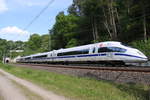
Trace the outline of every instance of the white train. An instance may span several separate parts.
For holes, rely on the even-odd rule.
[[[71,63],[98,63],[113,64],[117,64],[134,63],[140,63],[148,61],[148,59],[143,53],[138,50],[134,48],[129,47],[124,45],[120,42],[110,41],[106,41],[108,42],[103,42],[92,44],[81,46],[71,48],[55,50],[48,52],[31,55],[18,58],[17,61],[19,63],[62,63],[66,64]]]

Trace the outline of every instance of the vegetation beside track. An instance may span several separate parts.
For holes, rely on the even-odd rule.
[[[98,81],[93,79],[76,77],[58,74],[45,71],[41,70],[35,70],[28,68],[17,67],[8,65],[0,64],[0,68],[19,77],[33,82],[34,83],[38,84],[43,87],[50,90],[55,92],[55,93],[63,95],[69,98],[77,99],[82,100],[148,100],[148,90],[150,87],[142,85],[130,84],[118,84],[106,81]]]

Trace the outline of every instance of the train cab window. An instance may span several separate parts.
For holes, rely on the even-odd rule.
[[[116,47],[101,47],[103,48],[99,48],[98,50],[99,54],[101,52],[125,52],[127,50],[122,48]]]
[[[123,45],[127,47],[132,47],[124,43],[120,43]]]

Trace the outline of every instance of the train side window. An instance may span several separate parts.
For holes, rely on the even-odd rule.
[[[82,54],[89,54],[89,49],[84,49],[83,51],[82,49]]]
[[[72,55],[85,54],[89,54],[89,49],[82,49],[84,50],[76,51],[64,52],[56,54],[59,56],[65,56]]]
[[[106,47],[103,47],[98,49],[98,53],[105,52],[111,52],[111,50]]]
[[[127,50],[122,48],[116,47],[101,47],[103,48],[99,48],[98,50],[99,54],[101,52],[125,52]]]
[[[98,49],[98,53],[103,52],[125,52],[127,50],[122,48],[116,47],[103,47]]]
[[[48,53],[48,57],[52,57],[52,56],[51,52],[49,55]]]
[[[29,57],[25,58],[25,60],[30,60],[31,58],[32,57]]]
[[[46,55],[42,55],[33,57],[34,58],[44,58],[48,56]]]
[[[109,47],[109,49],[113,52],[125,52],[127,50],[122,48],[116,47]]]

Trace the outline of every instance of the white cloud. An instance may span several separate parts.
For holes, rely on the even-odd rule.
[[[28,34],[29,32],[23,30],[18,28],[19,27],[13,26],[10,26],[0,29],[0,35],[1,33],[4,34],[18,34],[19,35]]]
[[[16,41],[19,40],[26,41],[29,37],[30,33],[27,31],[21,29],[15,26],[7,26],[9,27],[5,27],[1,29],[0,30],[0,38],[4,38],[4,39]]]
[[[42,0],[15,0],[18,4],[27,6],[31,7],[29,6],[42,6],[47,4],[48,3],[47,0],[46,1],[46,2]]]
[[[0,13],[7,11],[8,9],[6,5],[6,4],[5,0],[0,0]]]

